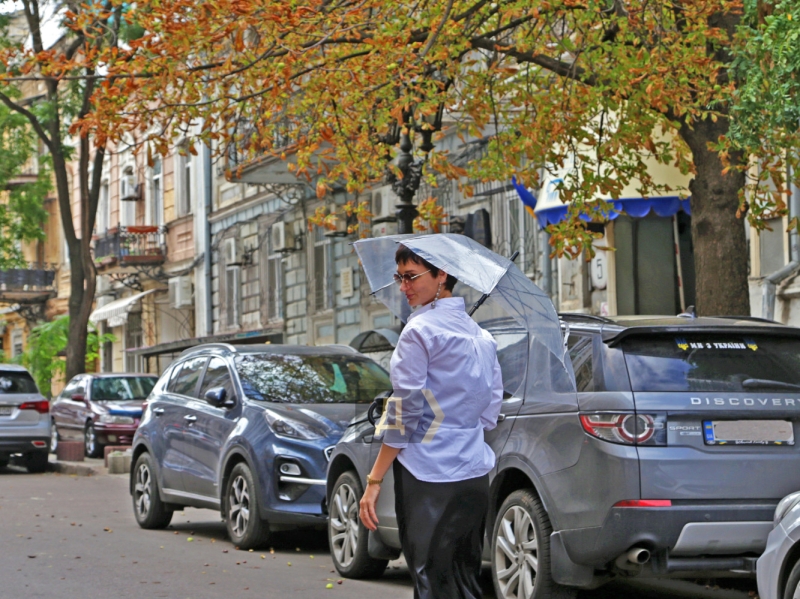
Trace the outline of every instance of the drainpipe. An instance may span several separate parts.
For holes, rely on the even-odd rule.
[[[541,285],[547,296],[553,299],[552,282],[552,260],[550,257],[550,244],[549,246],[550,235],[543,229],[540,230],[542,260],[541,265],[542,277],[542,281]]]
[[[766,277],[762,289],[762,317],[770,320],[774,320],[776,297],[776,290],[778,285],[796,272],[800,266],[800,241],[797,230],[793,229],[790,234],[790,262],[782,268]],[[789,206],[789,219],[800,216],[800,188],[795,184],[791,182],[791,198]],[[793,180],[790,175],[789,180]]]
[[[212,258],[211,235],[211,224],[210,219],[212,211],[212,197],[213,183],[212,170],[213,166],[210,145],[206,144],[204,147],[204,161],[205,213],[206,217],[204,231],[205,241],[204,266],[206,282],[205,289],[205,297],[206,311],[205,315],[206,327],[206,335],[209,336],[213,334],[212,278]]]

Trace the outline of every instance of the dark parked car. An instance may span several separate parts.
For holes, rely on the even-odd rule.
[[[187,506],[214,509],[221,513],[232,541],[242,549],[254,548],[266,542],[270,531],[280,527],[310,526],[325,527],[325,474],[330,451],[354,416],[379,393],[391,387],[388,375],[379,365],[347,346],[312,347],[283,345],[234,346],[225,344],[208,344],[185,351],[163,374],[149,398],[145,414],[135,436],[130,487],[135,517],[142,528],[166,527],[174,510]]]
[[[33,379],[27,370],[21,366],[0,363],[0,468],[5,467],[13,456],[21,456],[22,464],[31,472],[44,472],[47,466],[50,431],[49,403],[40,393]]]
[[[800,448],[795,444],[800,432],[800,329],[752,319],[657,317],[599,317],[563,315],[565,340],[578,391],[542,397],[523,397],[525,376],[541,376],[527,370],[528,335],[511,321],[486,324],[497,340],[506,394],[498,427],[485,436],[498,458],[492,476],[485,559],[491,561],[495,590],[500,599],[572,598],[579,588],[592,588],[617,575],[690,578],[755,573],[756,559],[765,547],[778,500],[800,487]],[[377,504],[378,532],[369,534],[358,519],[358,501],[380,444],[373,443],[374,427],[362,417],[354,421],[332,453],[327,479],[330,514],[329,534],[334,565],[342,575],[356,577],[380,575],[388,559],[399,555],[399,539],[390,471]]]
[[[144,402],[158,380],[157,376],[141,374],[116,374],[83,374],[73,377],[54,401],[51,408],[52,426],[51,451],[55,452],[59,440],[75,441],[79,440],[84,443],[86,457],[102,457],[104,445],[130,445],[142,415]]]

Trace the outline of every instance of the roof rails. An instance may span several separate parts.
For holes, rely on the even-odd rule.
[[[746,320],[771,324],[783,325],[784,323],[777,321],[755,316],[743,316],[728,315],[724,316],[712,316],[709,318],[715,318],[735,320]]]
[[[219,342],[214,343],[199,344],[190,348],[185,349],[179,356],[187,355],[199,349],[205,350],[210,349],[220,349],[234,353],[236,352],[236,348],[232,344]]]
[[[572,313],[568,312],[566,313],[558,313],[558,317],[561,319],[572,320],[586,320],[598,322],[609,323],[613,323],[614,321],[608,318],[601,316],[591,314],[581,313]]]

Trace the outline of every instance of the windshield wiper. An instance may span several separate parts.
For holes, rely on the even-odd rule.
[[[772,380],[751,378],[743,381],[741,386],[746,389],[768,389],[791,390],[796,390],[800,391],[800,385]]]

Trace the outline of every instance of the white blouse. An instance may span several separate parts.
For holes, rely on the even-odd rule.
[[[503,396],[502,376],[496,353],[497,347],[494,339],[467,315],[463,298],[444,298],[436,301],[435,309],[429,304],[418,309],[412,314],[401,334],[391,361],[391,378],[396,399],[391,400],[376,432],[386,445],[401,449],[397,459],[419,480],[431,482],[452,482],[483,476],[495,466],[495,455],[484,439],[484,430],[491,430],[496,426]]]

